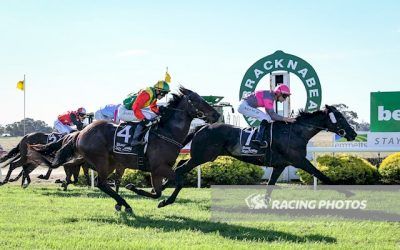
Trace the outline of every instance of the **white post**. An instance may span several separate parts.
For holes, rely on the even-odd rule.
[[[91,188],[94,189],[94,172],[91,168],[90,172],[91,174]]]
[[[313,189],[316,190],[317,190],[317,180],[319,180],[315,177],[313,177]]]
[[[197,170],[198,173],[197,188],[201,188],[201,168],[199,165],[197,168],[198,172]]]

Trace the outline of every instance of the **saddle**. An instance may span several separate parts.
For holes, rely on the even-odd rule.
[[[271,145],[272,143],[271,137],[272,129],[272,123],[271,126],[267,126],[265,130],[266,133],[264,134],[262,139],[268,142],[268,144],[269,144],[267,148],[261,148],[256,144],[252,141],[256,136],[258,132],[259,128],[248,127],[248,128],[241,129],[239,142],[240,146],[240,155],[256,156],[260,156],[265,155],[266,152]]]

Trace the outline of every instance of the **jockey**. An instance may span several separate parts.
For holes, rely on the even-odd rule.
[[[114,105],[116,104],[109,104],[104,107],[100,109],[95,112],[94,117],[97,120],[104,120],[112,122],[116,124],[120,123],[119,122],[117,115],[118,113],[118,109],[120,105],[121,104]]]
[[[170,92],[169,84],[165,81],[160,80],[152,87],[148,87],[143,89],[136,93],[132,93],[124,100],[122,105],[118,108],[118,116],[120,120],[125,121],[141,121],[135,131],[131,145],[131,146],[135,146],[139,144],[143,144],[145,141],[138,141],[139,136],[143,132],[144,128],[152,125],[152,119],[156,118],[159,112],[157,105],[157,100],[161,99]]]
[[[239,105],[238,112],[244,115],[255,118],[261,122],[260,127],[255,139],[253,141],[261,147],[259,148],[264,148],[268,146],[268,142],[263,141],[263,137],[266,125],[274,121],[283,121],[291,123],[295,121],[295,118],[284,117],[277,114],[274,110],[274,101],[284,102],[291,94],[290,89],[286,84],[281,84],[277,86],[273,91],[263,90],[256,91],[245,98],[241,101]],[[257,108],[260,107],[265,107],[266,114]]]
[[[71,126],[75,125],[78,130],[82,130],[83,128],[83,121],[86,117],[86,109],[82,107],[74,111],[69,111],[63,114],[58,116],[58,118],[54,123],[54,128],[57,132],[65,134],[72,132],[74,129],[71,128]]]

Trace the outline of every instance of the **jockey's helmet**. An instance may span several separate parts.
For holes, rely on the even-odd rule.
[[[77,111],[78,115],[80,115],[85,116],[87,113],[85,108],[81,107],[80,108],[79,107]]]
[[[278,95],[279,94],[281,94],[287,96],[291,95],[290,88],[285,84],[281,84],[277,86],[276,86],[274,90],[274,93]]]
[[[170,88],[168,83],[165,81],[158,81],[154,86],[155,89],[166,93],[170,92]]]

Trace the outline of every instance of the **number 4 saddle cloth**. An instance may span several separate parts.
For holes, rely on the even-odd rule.
[[[145,145],[136,146],[132,147],[131,143],[133,139],[133,135],[136,128],[139,123],[137,122],[126,122],[128,123],[123,123],[119,124],[115,131],[114,137],[113,152],[121,154],[141,155],[145,153],[146,152],[149,133],[148,129],[144,135]],[[139,150],[143,150],[143,152],[138,152]],[[138,138],[141,139],[143,138]]]

